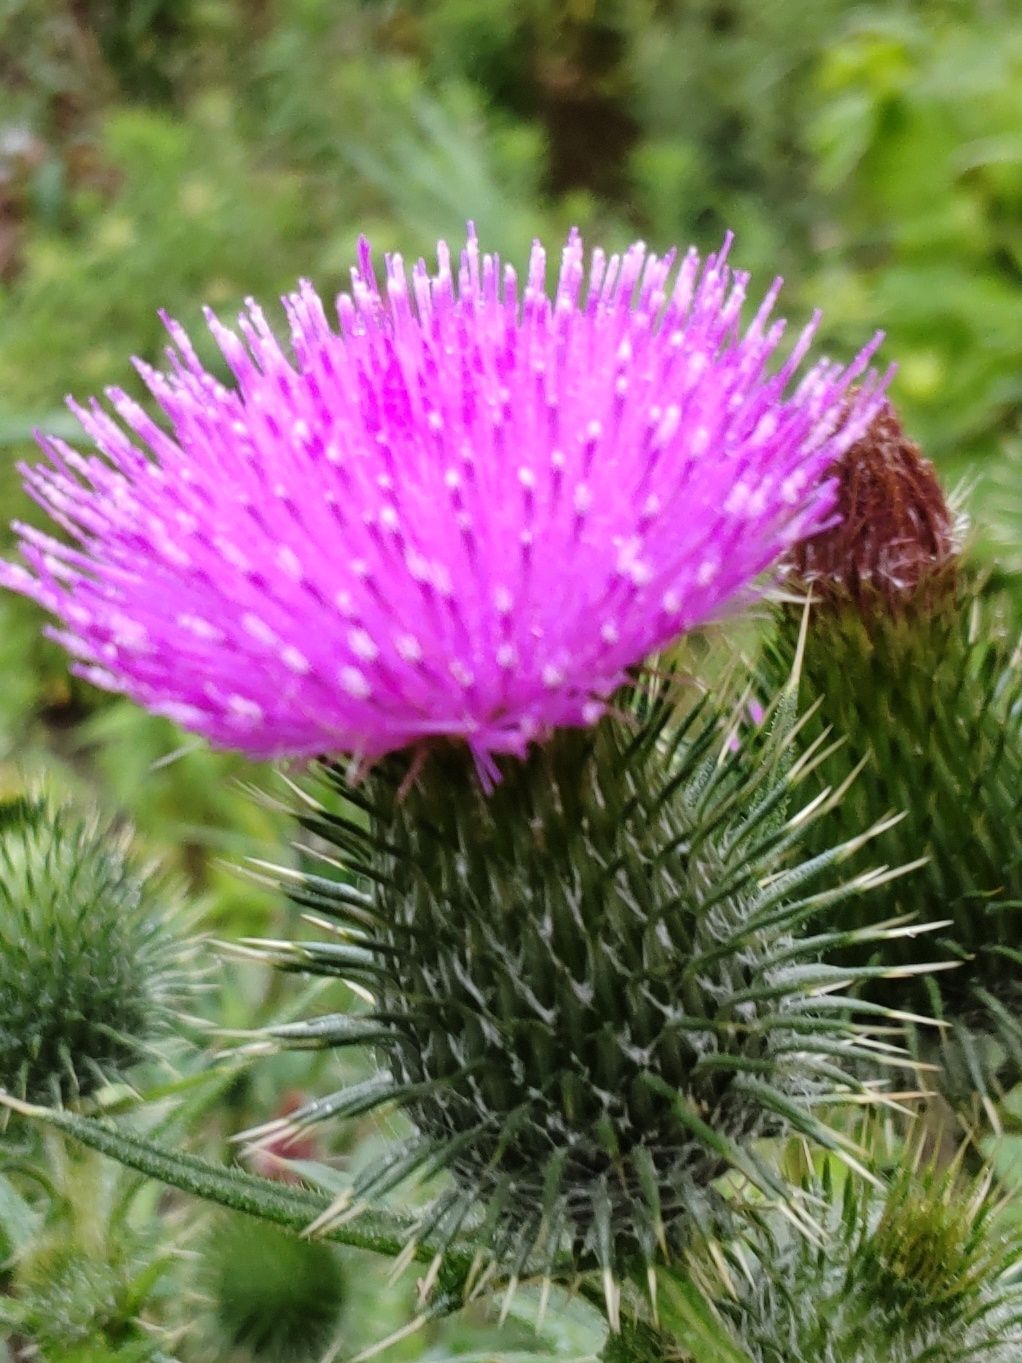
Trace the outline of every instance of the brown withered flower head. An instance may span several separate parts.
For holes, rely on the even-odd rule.
[[[932,600],[954,584],[958,547],[955,521],[931,462],[922,456],[919,446],[908,438],[891,403],[886,401],[862,437],[850,447],[835,468],[840,483],[836,511],[840,518],[832,527],[793,546],[788,559],[792,577],[800,586],[811,587],[816,600],[852,600],[865,614],[875,607],[891,609]]]

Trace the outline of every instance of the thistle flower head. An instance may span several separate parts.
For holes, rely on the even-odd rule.
[[[176,1296],[169,1279],[179,1253],[168,1218],[138,1216],[134,1196],[139,1186],[133,1173],[123,1178],[107,1162],[62,1140],[49,1140],[44,1162],[5,1160],[3,1186],[8,1195],[17,1187],[33,1190],[34,1234],[10,1247],[5,1244],[4,1291],[0,1296],[0,1339],[38,1363],[167,1363],[164,1303]]]
[[[137,366],[165,419],[161,425],[120,389],[107,393],[113,410],[73,407],[100,454],[84,457],[56,438],[42,441],[51,463],[24,470],[28,488],[70,538],[67,542],[19,525],[25,567],[4,567],[0,581],[34,598],[62,622],[57,634],[89,678],[226,745],[257,756],[349,752],[371,758],[438,735],[465,740],[480,757],[523,749],[551,728],[591,723],[633,664],[723,608],[799,538],[827,522],[834,491],[824,474],[863,430],[877,403],[874,380],[850,395],[877,342],[845,370],[824,360],[793,385],[816,324],[808,326],[784,363],[769,370],[784,324],[770,321],[777,284],[744,329],[740,320],[748,279],[718,256],[655,257],[638,243],[619,256],[585,255],[573,232],[551,293],[543,247],[534,246],[524,285],[470,236],[459,262],[440,244],[436,274],[391,256],[379,284],[366,243],[334,321],[308,282],[283,301],[291,336],[288,354],[254,302],[231,331],[210,314],[208,322],[234,378],[229,387],[205,370],[183,330],[172,321],[168,372]]]
[[[909,440],[891,403],[885,401],[863,434],[846,450],[837,467],[837,523],[795,545],[790,554],[790,565],[800,580],[815,587],[814,594],[826,600],[851,601],[867,612],[880,605],[889,611],[916,599],[924,589],[953,582],[957,547],[954,518],[931,463],[923,458],[918,445]]]
[[[166,1031],[188,980],[184,948],[173,926],[157,880],[133,867],[122,835],[68,809],[53,809],[43,800],[15,800],[0,808],[0,1087],[29,1100],[56,1101],[92,1091],[151,1053],[153,1040]]]

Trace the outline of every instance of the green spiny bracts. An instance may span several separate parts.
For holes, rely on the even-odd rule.
[[[1022,857],[1015,834],[1022,811],[1022,751],[1018,707],[1022,694],[1022,670],[995,621],[984,620],[981,605],[967,586],[960,586],[933,614],[877,616],[867,624],[856,612],[812,607],[802,662],[800,697],[804,706],[817,708],[800,736],[807,745],[824,733],[845,740],[816,765],[811,778],[820,788],[841,786],[863,764],[840,803],[806,835],[811,851],[892,811],[905,815],[877,842],[878,855],[897,865],[924,856],[927,863],[914,875],[891,883],[868,903],[850,901],[839,911],[847,925],[909,913],[921,920],[948,919],[947,927],[921,940],[905,935],[884,944],[880,959],[905,964],[935,958],[966,963],[963,968],[912,981],[877,984],[874,994],[897,1007],[930,1008],[964,1017],[984,1011],[984,995],[1010,996],[1022,959],[1018,950],[1022,884]],[[798,619],[782,617],[778,632],[779,668],[797,649]]]
[[[967,1181],[954,1166],[949,1170],[908,1157],[884,1190],[836,1173],[829,1162],[821,1174],[806,1173],[801,1191],[817,1205],[824,1235],[818,1245],[780,1225],[765,1230],[765,1244],[737,1256],[729,1293],[722,1293],[718,1305],[750,1363],[976,1363],[1017,1363],[1022,1353],[1022,1235],[990,1197],[990,1179],[985,1175]]]
[[[806,848],[813,853],[894,811],[905,816],[876,843],[877,854],[892,865],[926,857],[920,873],[889,884],[869,901],[847,901],[836,921],[849,928],[908,913],[920,922],[950,920],[932,939],[907,935],[843,954],[850,963],[920,964],[925,959],[962,963],[960,968],[929,976],[878,982],[868,995],[893,1007],[936,1014],[955,1023],[945,1046],[945,1086],[956,1095],[992,1079],[976,1038],[992,1026],[1022,1067],[1022,1011],[1019,1000],[1022,857],[1016,834],[1022,814],[1022,671],[1014,644],[966,571],[954,546],[952,518],[931,469],[902,434],[889,410],[845,458],[840,474],[844,523],[800,548],[793,561],[793,584],[811,591],[801,664],[800,700],[814,714],[799,738],[807,746],[825,734],[836,741],[810,775],[818,789],[842,787],[864,765],[830,815],[807,831]],[[768,683],[788,674],[800,650],[804,608],[786,604],[778,613],[777,632],[764,664]]]
[[[820,963],[820,954],[847,942],[844,932],[799,936],[810,917],[842,893],[811,894],[812,875],[850,854],[863,837],[809,862],[797,859],[806,811],[787,817],[785,807],[795,782],[789,697],[784,697],[773,724],[734,739],[734,702],[705,698],[679,720],[672,684],[662,680],[620,696],[616,713],[589,731],[561,731],[522,762],[505,761],[495,788],[483,789],[465,752],[439,747],[419,766],[391,759],[353,787],[336,767],[324,772],[358,817],[333,814],[311,799],[301,822],[340,854],[350,880],[292,872],[293,900],[338,925],[336,940],[265,944],[268,955],[285,968],[351,979],[372,990],[376,1004],[362,1016],[329,1016],[277,1029],[278,1039],[292,1046],[374,1044],[386,1068],[378,1077],[294,1113],[290,1126],[396,1103],[410,1116],[415,1134],[353,1185],[352,1204],[383,1193],[413,1172],[450,1171],[451,1184],[424,1219],[420,1233],[441,1244],[469,1224],[504,1274],[557,1274],[563,1265],[602,1265],[606,1282],[671,1254],[712,1209],[714,1180],[734,1169],[775,1197],[786,1189],[757,1151],[758,1139],[794,1129],[833,1148],[838,1139],[816,1115],[817,1107],[858,1089],[847,1069],[875,1058],[868,1036],[849,1023],[841,989],[855,976]],[[864,874],[850,891],[869,889],[875,877]]]
[[[66,808],[53,808],[43,799],[14,799],[0,806],[0,1088],[35,1101],[58,1102],[93,1091],[151,1053],[153,1043],[169,1026],[189,978],[188,952],[170,915],[165,889],[153,875],[134,866],[124,834]]]

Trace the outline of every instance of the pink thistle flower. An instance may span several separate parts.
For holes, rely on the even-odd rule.
[[[437,735],[466,741],[485,765],[495,752],[519,753],[556,726],[592,724],[633,665],[749,592],[750,585],[797,540],[829,524],[835,493],[826,471],[862,433],[876,410],[881,384],[871,377],[850,397],[880,338],[845,369],[824,360],[793,385],[816,328],[814,318],[775,373],[768,370],[785,325],[768,321],[781,283],[777,280],[744,331],[739,322],[749,277],[726,267],[730,239],[717,256],[656,257],[637,243],[619,257],[593,251],[587,270],[580,236],[569,235],[553,295],[545,288],[546,252],[536,243],[521,291],[513,269],[480,252],[473,231],[457,265],[441,242],[436,275],[389,256],[381,288],[364,241],[349,293],[338,297],[336,325],[307,281],[284,301],[292,348],[288,355],[253,301],[233,331],[206,315],[235,382],[228,388],[202,366],[181,326],[169,320],[168,372],[135,363],[167,422],[161,425],[119,388],[106,393],[119,422],[97,402],[72,408],[100,454],[82,455],[57,438],[40,438],[50,463],[22,469],[28,490],[67,534],[67,542],[17,523],[25,566],[3,565],[0,583],[37,600],[62,623],[51,632],[77,659],[80,675],[251,757],[348,753],[371,759]]]

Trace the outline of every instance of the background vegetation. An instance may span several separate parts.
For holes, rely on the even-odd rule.
[[[714,247],[728,226],[737,233],[736,257],[764,287],[778,271],[787,277],[786,313],[797,322],[823,307],[826,344],[845,357],[880,326],[900,370],[892,390],[910,428],[951,484],[968,475],[980,540],[1018,558],[1014,442],[1022,409],[1022,6],[1018,0],[888,0],[873,7],[832,0],[303,0],[0,0],[0,524],[28,512],[14,467],[32,453],[31,430],[73,431],[61,399],[130,382],[129,355],[160,358],[159,306],[194,325],[205,302],[228,315],[249,292],[268,301],[307,274],[328,294],[344,286],[360,231],[380,248],[428,254],[439,235],[458,242],[471,215],[486,244],[520,261],[535,234],[555,242],[573,222],[606,246],[634,239]],[[240,1239],[192,1205],[171,1203],[55,1145],[43,1153],[51,1192],[40,1202],[0,1179],[0,1291],[67,1327],[45,1358],[85,1361],[286,1357],[279,1336],[252,1326],[228,1269],[240,1262],[268,1300],[273,1251]],[[9,597],[0,606],[0,794],[40,781],[134,821],[140,845],[175,871],[215,937],[294,930],[282,903],[231,869],[248,853],[293,860],[285,818],[241,786],[274,787],[274,777],[185,741],[172,727],[68,678],[64,656],[40,638],[37,612]],[[317,1065],[297,1057],[214,1071],[194,1047],[144,1081],[188,1096],[174,1117],[190,1147],[224,1154],[227,1137],[321,1086]],[[490,1351],[578,1357],[599,1348],[599,1334],[580,1309],[537,1331],[531,1323],[466,1322],[400,1343],[390,1358],[491,1357]],[[412,1285],[387,1285],[385,1266],[351,1257],[335,1279],[322,1262],[288,1270],[295,1282],[337,1283],[344,1351],[362,1348],[406,1320]],[[221,1028],[247,1027],[294,1009],[299,989],[243,964],[220,972],[196,1009]],[[371,1126],[321,1156],[349,1159],[378,1137]],[[82,1301],[103,1300],[105,1315],[81,1322]],[[319,1335],[295,1358],[321,1356]],[[28,1156],[11,1138],[11,1167]]]

